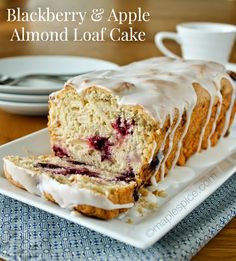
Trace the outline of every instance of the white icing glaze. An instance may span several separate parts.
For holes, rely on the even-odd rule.
[[[37,187],[38,179],[37,181],[37,176],[32,172],[23,168],[17,166],[12,162],[4,158],[3,157],[4,163],[4,170],[11,175],[12,179],[21,185],[28,191],[33,194],[39,195],[40,194],[38,189]]]
[[[153,58],[137,62],[121,67],[116,71],[98,71],[76,77],[68,81],[67,84],[72,84],[80,94],[85,89],[94,86],[105,89],[113,93],[117,98],[118,104],[123,105],[140,105],[155,119],[160,123],[162,128],[168,115],[173,120],[176,108],[179,112],[179,123],[182,116],[182,112],[185,111],[187,117],[184,131],[179,140],[176,154],[172,165],[172,169],[176,164],[180,154],[183,140],[188,130],[192,113],[197,101],[197,97],[192,83],[198,83],[210,94],[210,104],[205,124],[201,130],[198,147],[198,151],[200,151],[205,131],[210,120],[216,95],[220,100],[221,79],[224,77],[230,80],[234,89],[235,88],[230,78],[227,74],[224,66],[213,62],[198,61],[194,60],[184,61],[180,59],[176,60],[168,58]],[[172,133],[168,132],[164,140],[169,136],[170,138],[170,145],[166,156],[158,166],[157,172],[162,163],[162,174],[164,170],[164,164],[172,148],[175,128]],[[224,129],[222,136],[226,133],[229,123],[231,112],[233,107],[235,91],[233,89],[233,95],[229,109],[226,114],[226,119]],[[210,137],[214,132],[217,119],[215,119]],[[157,184],[154,176],[151,179],[152,184]],[[218,118],[220,109],[218,108],[216,118]],[[160,150],[161,152],[165,145],[164,141]],[[210,136],[207,140],[209,144]],[[220,108],[222,103],[220,101]]]
[[[79,186],[73,185],[62,184],[51,178],[47,175],[43,174],[40,177],[40,181],[38,186],[40,191],[42,195],[46,192],[50,194],[61,207],[71,209],[75,206],[80,205],[87,205],[109,210],[116,209],[125,208],[129,208],[133,206],[133,203],[125,204],[115,204],[110,201],[107,197],[101,194],[93,192],[90,190],[77,187]]]
[[[219,118],[222,107],[222,103],[223,99],[220,91],[219,89],[216,96],[219,98],[219,107],[218,105],[215,117],[211,131],[209,137],[208,135],[207,147],[210,147],[211,145],[211,139],[216,129],[218,118]]]
[[[148,162],[150,164],[154,156],[156,150],[157,144],[155,141],[152,149],[152,151],[151,156]]]
[[[179,140],[177,147],[177,149],[174,160],[173,159],[172,165],[170,170],[174,170],[173,169],[176,165],[179,158],[182,146],[182,143],[185,136],[186,135],[190,124],[192,112],[195,106],[195,104],[194,104],[188,109],[190,110],[186,111],[186,122],[183,133],[182,134]],[[196,100],[195,101],[196,103],[197,98],[195,97]]]
[[[222,74],[218,74],[216,78],[215,76],[214,83],[215,84],[217,91],[216,95],[219,99],[219,102],[220,104],[217,109],[216,115],[211,132],[209,136],[208,137],[208,146],[212,145],[211,144],[211,138],[214,133],[216,128],[216,124],[221,111],[223,99],[220,91],[222,78],[226,78],[231,84],[233,88],[232,93],[232,95],[229,108],[226,113],[225,120],[224,128],[221,135],[221,139],[225,135],[229,127],[231,114],[235,100],[235,85],[234,83],[228,74],[226,74],[220,73]]]
[[[200,152],[202,144],[202,143],[204,136],[206,128],[210,120],[212,112],[212,110],[214,103],[216,90],[214,91],[212,91],[209,87],[208,92],[210,95],[210,102],[208,111],[205,124],[204,125],[202,129],[201,130],[199,141],[198,145],[197,152]],[[203,84],[202,86],[204,86]]]
[[[178,119],[170,135],[169,136],[169,145],[168,150],[163,160],[161,167],[161,180],[160,178],[161,182],[164,178],[165,172],[165,165],[166,161],[168,158],[172,150],[173,146],[173,141],[175,134],[176,130],[178,127],[181,121],[184,109],[183,107],[183,110],[179,112]]]
[[[180,109],[184,106],[189,107],[194,101],[195,91],[190,87],[192,84],[192,78],[187,75],[174,73],[175,61],[167,59],[167,64],[173,63],[173,70],[164,70],[163,65],[159,63],[159,59],[155,59],[155,66],[147,65],[147,62],[143,61],[139,63],[136,63],[125,66],[116,71],[99,71],[79,76],[69,80],[67,84],[71,84],[75,86],[79,92],[89,87],[94,86],[101,87],[113,92],[117,97],[119,104],[140,105],[156,119],[159,121],[161,127],[162,127],[168,115],[173,115],[176,109]]]
[[[233,87],[233,89],[231,101],[230,106],[226,114],[226,118],[223,131],[221,137],[224,137],[229,127],[230,123],[230,118],[232,110],[234,105],[235,99],[235,85],[233,81],[230,77],[229,75],[225,75],[224,78],[225,78],[230,82]]]
[[[83,204],[96,207],[101,208],[108,210],[124,208],[129,208],[133,206],[133,203],[125,204],[115,204],[111,201],[104,195],[96,193],[91,190],[81,188],[77,186],[73,186],[62,184],[45,174],[38,175],[24,168],[20,167],[16,165],[12,162],[4,158],[4,169],[10,174],[13,179],[24,187],[28,191],[33,194],[42,196],[43,192],[47,192],[51,194],[56,201],[61,207],[71,209],[77,205],[83,205]]]

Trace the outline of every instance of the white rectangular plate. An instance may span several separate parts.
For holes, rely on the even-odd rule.
[[[199,155],[193,156],[192,163],[192,167],[178,167],[178,173],[182,170],[187,179],[179,179],[177,174],[177,182],[168,185],[166,191],[168,196],[164,198],[160,198],[159,208],[131,224],[127,223],[124,219],[116,219],[109,221],[104,221],[91,218],[80,215],[74,215],[69,211],[18,188],[9,183],[3,176],[2,159],[0,162],[0,193],[71,221],[113,238],[142,249],[148,248],[163,236],[227,180],[236,170],[236,153],[233,152],[236,150],[236,136],[233,132],[228,138],[224,139],[215,147]],[[48,153],[50,150],[47,128],[4,145],[0,147],[0,158],[9,155],[36,155]],[[160,185],[167,186],[164,183]],[[187,174],[190,170],[190,175]]]

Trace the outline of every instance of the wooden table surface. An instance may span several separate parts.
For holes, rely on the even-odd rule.
[[[112,61],[121,65],[137,60],[154,56],[160,56],[161,54],[155,46],[153,42],[153,37],[156,32],[161,31],[174,31],[177,23],[189,21],[210,21],[236,24],[236,0],[203,0],[199,1],[191,0],[159,0],[133,1],[117,0],[110,1],[106,0],[88,1],[84,0],[78,1],[50,1],[43,0],[37,1],[14,1],[0,0],[0,57],[18,56],[27,55],[63,55],[86,56],[104,59]],[[107,10],[114,8],[121,10],[135,10],[139,6],[151,13],[151,21],[148,23],[137,23],[134,25],[136,29],[143,30],[147,33],[146,41],[141,43],[128,42],[114,42],[107,40],[101,43],[95,43],[89,42],[83,43],[65,42],[67,43],[29,42],[10,42],[9,40],[13,29],[23,26],[32,30],[58,30],[63,24],[54,23],[45,25],[40,23],[23,24],[19,22],[10,23],[6,22],[6,8],[15,7],[19,6],[25,10],[33,10],[37,7],[49,7],[54,10],[87,10],[97,7],[103,7]],[[236,220],[235,218],[192,259],[194,260],[236,260]],[[47,121],[47,117],[39,117],[21,116],[7,113],[0,109],[0,145],[37,130],[46,127]],[[82,31],[95,29],[93,24],[86,23],[80,27]],[[166,44],[174,51],[179,54],[180,50],[173,41]],[[236,63],[236,50],[235,45],[229,61]],[[127,30],[127,25],[122,25],[123,30]]]

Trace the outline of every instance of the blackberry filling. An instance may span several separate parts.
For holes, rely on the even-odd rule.
[[[68,160],[66,161],[75,165],[85,165],[85,163],[78,161],[70,160]]]
[[[36,164],[35,167],[46,169],[50,171],[50,172],[54,174],[69,175],[76,174],[83,175],[91,177],[99,177],[99,173],[94,172],[84,167],[82,168],[77,168],[61,166],[55,164],[47,163],[42,163],[40,162]]]
[[[116,181],[124,181],[128,183],[134,181],[135,181],[135,175],[132,169],[130,169],[130,170],[126,172],[121,174],[121,175],[116,177],[115,180]]]
[[[57,156],[61,158],[65,157],[69,157],[69,156],[66,151],[62,148],[58,146],[54,145],[53,148],[53,149],[55,156]]]
[[[65,168],[65,175],[76,174],[78,174],[87,176],[92,177],[98,177],[99,175],[98,173],[90,171],[90,170],[84,167],[85,168]]]
[[[64,167],[55,164],[49,163],[44,163],[40,162],[36,164],[35,167],[40,168],[55,169],[63,168]]]
[[[139,199],[138,187],[136,187],[133,193],[134,200],[136,201],[140,200]]]
[[[133,130],[132,129],[135,124],[135,121],[133,120],[130,122],[129,123],[126,119],[122,120],[121,121],[121,117],[118,117],[115,123],[112,123],[112,127],[122,136],[125,136],[129,134],[133,134]]]
[[[96,135],[88,139],[89,145],[92,148],[101,152],[101,161],[107,160],[111,160],[111,156],[110,147],[114,145],[114,144],[109,141],[109,138],[105,137],[102,137],[98,135]]]
[[[162,153],[159,152],[156,156],[156,158],[155,156],[149,165],[150,170],[153,171],[156,169],[160,162],[162,157],[163,157]]]

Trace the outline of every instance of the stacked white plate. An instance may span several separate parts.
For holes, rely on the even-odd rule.
[[[15,78],[25,75],[34,74],[76,75],[96,70],[113,69],[119,67],[115,64],[107,61],[84,57],[62,56],[19,56],[21,57],[4,58],[0,60],[0,75],[4,75]],[[26,115],[46,115],[48,111],[48,100],[49,94],[62,88],[64,84],[63,80],[54,81],[50,80],[43,80],[35,78],[23,81],[16,85],[0,85],[0,108],[10,113]]]

